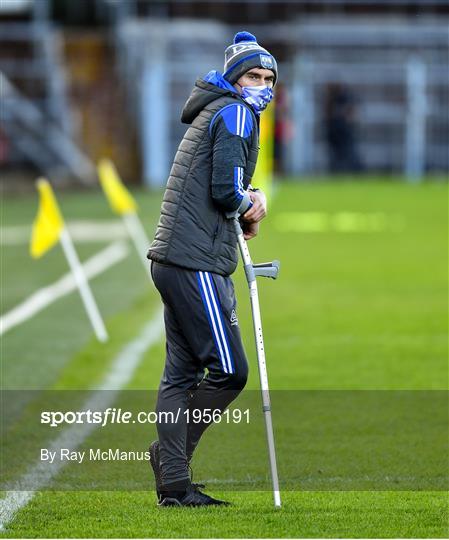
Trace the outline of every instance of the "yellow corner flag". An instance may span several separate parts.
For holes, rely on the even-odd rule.
[[[113,163],[107,159],[102,159],[98,165],[98,173],[101,184],[112,210],[121,215],[133,213],[136,213],[137,209],[137,204],[122,182]]]
[[[37,187],[40,197],[38,213],[33,224],[30,251],[32,257],[37,258],[41,257],[59,241],[64,224],[58,205],[51,186],[47,179],[42,178],[37,181]]]
[[[273,171],[274,137],[274,114],[275,102],[272,102],[268,108],[261,114],[260,127],[260,150],[255,171],[251,183],[256,188],[260,188],[265,194],[268,200],[270,200],[272,193]]]

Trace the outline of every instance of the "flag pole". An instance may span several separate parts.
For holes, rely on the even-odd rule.
[[[117,214],[121,216],[128,233],[137,251],[139,258],[144,266],[145,271],[152,282],[150,266],[146,258],[146,253],[150,244],[144,228],[141,221],[138,216],[138,207],[136,202],[132,196],[123,184],[114,164],[110,159],[101,159],[98,164],[98,175],[101,185],[112,210]]]
[[[122,218],[129,234],[138,253],[139,258],[144,266],[145,270],[148,274],[152,281],[150,266],[145,255],[150,243],[149,241],[142,223],[138,217],[137,213],[122,213]]]
[[[61,231],[60,240],[64,253],[67,259],[77,285],[85,308],[88,316],[93,327],[97,338],[101,342],[106,342],[108,339],[108,334],[89,285],[71,238],[65,225]]]

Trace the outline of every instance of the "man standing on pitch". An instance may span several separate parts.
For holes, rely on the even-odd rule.
[[[262,192],[251,187],[250,182],[255,169],[258,154],[259,116],[271,100],[277,77],[277,65],[273,56],[258,44],[256,38],[248,32],[239,32],[225,52],[224,74],[212,70],[204,79],[198,79],[182,113],[181,122],[190,124],[180,144],[174,160],[163,199],[159,223],[149,253],[153,280],[163,300],[166,335],[166,361],[158,392],[157,413],[173,413],[177,422],[158,422],[157,427],[159,440],[150,444],[150,461],[155,477],[159,506],[196,506],[228,504],[200,492],[198,484],[191,483],[189,465],[200,438],[210,422],[188,422],[190,411],[215,410],[224,411],[246,385],[248,367],[238,325],[234,288],[230,276],[235,270],[238,262],[237,239],[233,221],[225,216],[238,210],[245,239],[249,240],[257,235],[260,221],[266,216],[266,199]]]

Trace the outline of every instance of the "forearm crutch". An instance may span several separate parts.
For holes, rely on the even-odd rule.
[[[275,280],[279,274],[280,262],[276,260],[268,263],[253,264],[250,255],[238,218],[234,217],[235,228],[238,239],[238,242],[250,293],[251,306],[257,354],[259,374],[261,388],[263,409],[264,414],[268,447],[274,500],[274,504],[276,508],[281,508],[281,503],[276,458],[271,411],[271,407],[264,345],[256,276],[269,277]]]

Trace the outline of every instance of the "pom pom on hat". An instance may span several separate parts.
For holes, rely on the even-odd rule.
[[[237,44],[241,42],[257,42],[257,41],[256,37],[252,34],[248,32],[244,31],[237,33],[234,38],[234,44]]]

